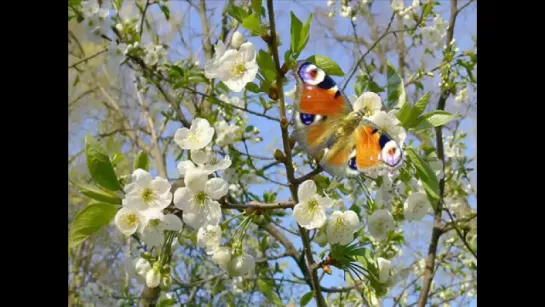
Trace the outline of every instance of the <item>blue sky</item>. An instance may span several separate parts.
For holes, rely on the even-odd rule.
[[[337,62],[346,74],[350,72],[357,60],[349,49],[350,45],[344,46],[331,40],[324,39],[324,28],[313,21],[310,40],[307,46],[300,56],[301,59],[316,54],[328,56]],[[284,43],[280,48],[281,60],[285,51],[289,48],[290,36],[290,10],[304,22],[315,7],[326,8],[326,1],[301,1],[297,3],[283,0],[275,2],[275,12],[277,20],[277,31]],[[280,130],[277,123],[253,116],[249,123],[259,128],[266,141],[250,148],[250,152],[262,155],[272,155],[275,148],[282,148],[280,141]],[[472,5],[459,15],[456,25],[455,36],[460,50],[470,50],[473,46],[472,36],[476,34],[476,5]],[[411,242],[412,249],[418,248],[423,256],[427,253],[427,247],[431,233],[431,217],[427,217],[416,225],[407,226],[406,235],[417,236],[417,242]],[[463,121],[462,127],[470,136],[467,142],[467,153],[470,157],[475,155],[476,147],[476,117],[474,116]],[[379,16],[375,17],[377,21],[383,28],[386,24],[391,13],[388,1],[375,1]],[[328,287],[339,287],[344,285],[342,272],[334,269],[334,274],[323,279],[321,285]],[[224,1],[207,1],[208,8],[215,11],[210,20],[212,25],[219,24]],[[348,19],[340,18],[336,13],[336,33],[352,36],[352,27]],[[182,14],[189,8],[187,2],[177,1],[168,1],[171,15]],[[201,21],[191,8],[193,12],[189,28],[182,29],[183,32],[202,33]],[[167,158],[169,177],[174,178],[179,176],[173,156]],[[432,89],[433,93],[438,94],[438,77],[423,83],[426,89]],[[448,21],[451,2],[443,1],[438,10]],[[246,36],[258,49],[266,49],[266,45],[259,38]],[[189,55],[173,51],[170,55],[173,61],[177,61]],[[202,50],[202,39],[195,39],[191,43],[195,51]],[[427,67],[433,67],[441,60],[439,55],[436,60],[428,56],[426,63]],[[156,7],[151,12],[159,22],[163,20],[162,12]],[[354,94],[353,85],[357,73],[349,84],[345,94],[349,96]],[[287,218],[284,225],[292,229],[296,229],[296,224],[292,218]],[[258,194],[267,189],[266,185],[256,185],[252,191]],[[83,147],[83,142],[76,144],[72,144],[70,152],[77,152]],[[178,124],[169,126],[167,135],[171,135],[181,126]],[[412,259],[410,253],[404,249],[403,262],[408,263]],[[299,237],[287,234],[297,247],[301,246]],[[165,34],[176,29],[167,26],[160,29],[160,34]],[[290,270],[300,275],[299,270],[290,259]],[[278,196],[279,200],[289,199],[289,193],[285,191]],[[170,45],[170,49],[175,49],[180,40],[175,37]],[[284,91],[290,90],[295,83],[290,78],[290,83],[284,87]],[[340,85],[344,85],[344,77],[333,77]],[[199,60],[202,66],[204,62],[203,50],[199,54]],[[356,22],[358,30],[366,25],[359,20]],[[267,113],[272,116],[277,116],[278,112],[274,109]],[[275,178],[283,182],[285,178],[279,173]],[[220,30],[218,26],[215,31],[214,42]],[[471,207],[477,206],[474,197],[471,201]],[[380,84],[384,84],[385,78],[375,80]],[[450,99],[447,105],[455,105],[454,99]],[[397,63],[397,57],[390,57],[390,61]],[[391,302],[385,301],[383,306],[391,306]],[[471,183],[476,187],[475,175]],[[380,93],[381,97],[385,100],[385,93]],[[460,1],[459,6],[463,5],[466,1]],[[408,5],[413,1],[404,1]],[[307,288],[300,295],[306,294]],[[93,131],[94,127],[90,126],[89,130]],[[318,249],[314,248],[315,256]],[[367,50],[361,49],[362,54]],[[453,112],[457,109],[448,109]],[[415,301],[412,297],[409,302]],[[292,103],[288,98],[287,103]],[[470,98],[475,95],[470,94]]]

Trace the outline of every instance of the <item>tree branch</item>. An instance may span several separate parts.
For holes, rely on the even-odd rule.
[[[424,284],[418,302],[418,307],[425,307],[426,305],[430,289],[434,274],[434,268],[437,250],[438,241],[442,233],[442,227],[441,223],[442,217],[443,198],[445,186],[445,180],[443,176],[439,183],[440,187],[440,198],[435,209],[434,227],[433,225],[432,235],[428,251],[428,256],[424,273]],[[457,12],[457,0],[452,0],[451,5],[451,16],[448,31],[446,44],[449,44],[453,39],[455,23]],[[438,160],[444,161],[444,148],[442,130],[442,126],[440,126],[435,128],[436,133],[437,153]],[[437,105],[437,110],[445,110],[446,101],[450,93],[449,89],[443,89]],[[444,172],[444,162],[443,164],[443,174]]]

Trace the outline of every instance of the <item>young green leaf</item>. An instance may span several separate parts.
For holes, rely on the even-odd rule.
[[[432,93],[428,92],[420,98],[414,106],[412,111],[411,114],[411,121],[413,121],[425,111],[430,99],[431,94]]]
[[[242,22],[242,26],[247,29],[250,30],[252,35],[259,35],[260,33],[260,27],[261,17],[258,13],[254,13],[244,18]]]
[[[109,191],[103,190],[97,187],[91,185],[85,184],[81,184],[83,185],[78,185],[80,192],[86,196],[95,200],[111,204],[121,204],[122,202],[120,198],[115,194]]]
[[[232,4],[228,6],[227,13],[238,21],[241,22],[249,15],[244,9],[233,4]]]
[[[87,160],[87,164],[91,177],[101,186],[109,190],[114,191],[121,190],[121,187],[109,158],[102,147],[95,138],[88,134],[85,139],[85,151]]]
[[[292,54],[295,59],[298,57],[299,53],[298,48],[302,40],[301,38],[302,36],[302,29],[303,25],[302,23],[293,12],[290,12],[291,18],[291,46]]]
[[[313,298],[313,292],[311,291],[309,292],[308,292],[304,295],[302,297],[300,302],[300,306],[303,307],[307,305]]]
[[[420,117],[420,120],[415,123],[415,127],[413,129],[414,131],[425,129],[442,126],[455,119],[459,116],[454,115],[446,111],[437,110],[426,114]]]
[[[146,171],[149,171],[149,167],[150,163],[149,157],[146,152],[145,152],[142,150],[138,152],[134,160],[133,165],[133,170],[140,169],[142,169]]]
[[[421,181],[425,189],[433,199],[440,199],[440,193],[439,182],[434,172],[426,161],[419,156],[417,154],[412,148],[408,148],[407,152],[412,164],[416,167],[416,175]]]
[[[408,102],[401,107],[401,108],[396,114],[396,115],[400,121],[403,128],[408,129],[411,116],[413,110]]]
[[[251,2],[251,6],[254,13],[261,13],[262,4],[262,0],[252,0]]]
[[[164,5],[160,5],[160,8],[163,12],[167,21],[170,19],[170,11],[168,7],[169,6]]]
[[[272,83],[276,80],[276,70],[273,58],[272,57],[269,53],[263,50],[260,50],[257,56],[257,62],[262,73],[266,80]]]
[[[344,76],[344,74],[345,74],[337,63],[328,57],[326,56],[319,55],[315,55],[308,58],[306,60],[316,65],[322,69],[326,73],[330,75],[340,76]]]
[[[69,248],[73,248],[84,242],[87,238],[96,233],[105,226],[109,224],[117,212],[118,210],[114,205],[105,203],[91,203],[76,215],[69,230]]]
[[[387,94],[388,108],[396,107],[397,108],[401,108],[406,102],[406,95],[404,87],[404,83],[394,67],[390,62],[388,62],[387,75]]]
[[[260,89],[258,85],[252,82],[250,82],[246,84],[245,88],[249,91],[255,93],[259,93],[260,91]]]

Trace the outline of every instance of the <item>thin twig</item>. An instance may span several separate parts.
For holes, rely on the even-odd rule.
[[[75,63],[67,67],[69,68],[67,69],[74,68],[78,65],[91,59],[107,51],[108,49],[106,48],[90,56]]]

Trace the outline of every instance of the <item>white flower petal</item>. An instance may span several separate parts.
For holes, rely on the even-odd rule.
[[[224,159],[220,161],[217,165],[217,169],[222,170],[224,170],[230,167],[232,163],[232,162],[229,156],[228,155],[224,157]]]
[[[208,161],[210,156],[209,153],[203,150],[191,150],[191,159],[194,163],[199,164],[204,164]]]
[[[166,214],[168,215],[165,215],[163,219],[164,219],[165,227],[169,230],[174,231],[178,231],[183,227],[181,219],[175,215],[171,214]]]
[[[251,62],[255,60],[256,60],[256,49],[254,45],[250,42],[246,42],[241,45],[239,49],[240,53],[242,57],[245,62]]]
[[[195,230],[199,229],[201,226],[206,225],[206,214],[204,210],[198,210],[200,211],[192,212],[188,212],[184,211],[183,214],[183,222],[191,228]]]
[[[151,266],[147,259],[142,258],[138,258],[135,265],[135,272],[139,275],[143,277],[145,277],[149,270],[151,270]]]
[[[181,161],[177,166],[177,168],[179,172],[181,175],[185,175],[186,173],[196,169],[196,167],[193,162],[189,161]]]
[[[229,275],[234,276],[241,276],[247,273],[255,268],[255,258],[247,253],[243,253],[243,254],[235,257],[229,262],[228,267],[228,271]]]
[[[303,202],[308,200],[314,196],[317,192],[317,188],[316,185],[313,180],[306,180],[299,186],[298,191],[298,196],[299,202]]]
[[[317,199],[320,206],[325,209],[330,208],[335,202],[335,200],[329,197],[324,197],[316,196],[316,200]]]
[[[133,172],[132,177],[132,182],[135,182],[138,186],[143,187],[148,187],[150,184],[152,180],[152,176],[146,171],[142,169],[137,169]]]
[[[185,186],[189,188],[191,192],[195,194],[201,191],[204,191],[206,183],[207,183],[208,179],[208,175],[205,171],[198,169],[194,169],[191,171],[186,173],[184,180]]]
[[[219,267],[225,271],[227,271],[227,267],[228,265],[231,261],[232,256],[232,252],[230,248],[228,247],[224,247],[222,246],[217,249],[214,253],[212,257],[212,259]]]
[[[165,193],[170,191],[171,187],[171,185],[168,181],[168,180],[161,177],[157,177],[151,181],[150,186],[151,189],[158,194],[165,194]]]
[[[207,214],[206,217],[205,225],[218,225],[221,218],[222,213],[221,209],[221,205],[216,201],[207,200],[205,206],[205,210]]]
[[[419,221],[427,214],[431,207],[431,205],[426,194],[422,192],[414,192],[407,198],[404,204],[404,212],[405,216],[408,221]]]
[[[174,204],[178,209],[186,211],[190,206],[191,203],[194,196],[194,194],[186,187],[181,187],[176,190],[174,194]]]
[[[183,149],[187,149],[188,145],[187,138],[190,132],[189,128],[183,127],[177,130],[174,135],[174,140],[177,145]]]
[[[199,228],[197,235],[197,242],[199,247],[205,248],[207,254],[210,255],[214,254],[218,249],[220,245],[221,241],[221,227],[218,225],[215,226],[211,225],[207,225],[207,226]]]
[[[206,182],[205,188],[205,192],[210,198],[215,199],[219,199],[224,196],[228,193],[228,184],[224,179],[220,178],[212,178]]]
[[[357,214],[353,211],[352,210],[348,210],[343,213],[343,218],[347,221],[349,226],[354,230],[356,230],[360,225],[360,221]]]

